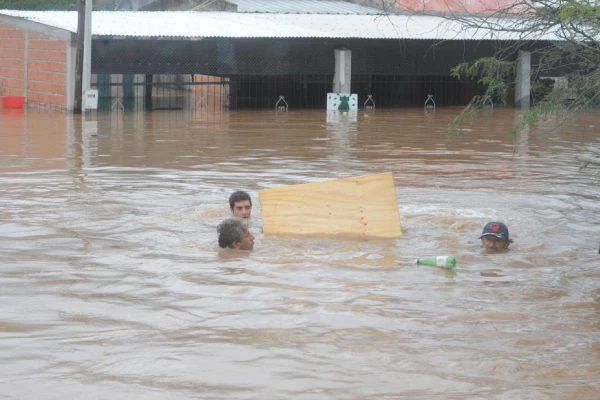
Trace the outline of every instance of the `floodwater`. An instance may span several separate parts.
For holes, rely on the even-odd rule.
[[[559,130],[534,129],[515,139],[506,135],[518,113],[511,109],[497,109],[468,125],[463,137],[446,138],[446,124],[460,109],[378,111],[369,115],[328,117],[321,111],[269,112],[110,114],[81,118],[30,109],[22,113],[0,112],[0,392],[5,399],[591,399],[600,398],[600,186],[589,173],[579,171],[578,145],[600,145],[600,118],[589,115],[565,122]],[[263,236],[257,191],[261,189],[386,171],[393,171],[404,237],[388,240],[341,237]],[[255,200],[252,228],[257,239],[253,253],[218,251],[215,226],[228,215],[227,197],[235,189],[247,189]],[[514,241],[510,252],[484,252],[476,242],[485,222],[498,219],[507,222]],[[416,256],[455,254],[460,266],[454,271],[414,265]]]

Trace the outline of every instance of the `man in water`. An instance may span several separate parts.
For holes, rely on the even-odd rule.
[[[240,250],[252,250],[254,246],[254,236],[249,231],[246,225],[242,220],[235,218],[229,218],[221,223],[217,228],[218,235],[218,243],[221,248],[230,248]]]
[[[229,198],[229,203],[231,212],[236,218],[247,219],[251,217],[252,201],[250,195],[244,191],[235,191]]]
[[[507,249],[512,241],[509,237],[509,231],[507,227],[503,222],[494,221],[486,224],[480,237],[482,247],[489,249]]]

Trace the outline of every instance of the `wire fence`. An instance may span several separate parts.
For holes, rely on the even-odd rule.
[[[212,112],[221,112],[227,110],[246,110],[273,109],[282,95],[291,109],[326,109],[327,93],[333,92],[334,50],[342,46],[352,50],[352,77],[351,92],[358,94],[358,102],[362,105],[370,96],[378,108],[399,107],[421,107],[431,94],[437,106],[467,105],[475,96],[485,93],[482,85],[472,81],[460,81],[450,76],[451,68],[459,63],[492,54],[496,51],[492,43],[468,44],[464,42],[435,43],[424,41],[383,41],[348,39],[342,43],[330,40],[273,40],[261,39],[143,40],[106,38],[94,40],[92,52],[92,86],[99,90],[99,109],[106,111],[118,109],[127,111],[154,110],[190,110]]]
[[[333,91],[333,75],[289,75],[267,76],[253,75],[243,76],[217,77],[202,75],[140,75],[128,74],[108,75],[100,74],[92,77],[92,87],[97,89],[99,93],[98,111],[115,111],[192,110],[206,112],[222,112],[228,110],[257,110],[274,109],[281,95],[291,109],[325,109],[327,94]],[[364,105],[369,95],[378,108],[413,107],[422,107],[431,94],[437,106],[455,106],[467,104],[473,97],[484,92],[482,85],[472,81],[459,81],[448,76],[359,76],[352,76],[351,92],[357,94],[359,104]]]

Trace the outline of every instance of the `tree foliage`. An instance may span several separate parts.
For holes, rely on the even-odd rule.
[[[76,10],[76,0],[0,0],[0,9],[23,10]]]
[[[513,128],[512,133],[516,135],[525,128],[534,125],[542,118],[550,116],[558,123],[569,119],[581,112],[600,105],[600,3],[595,0],[541,0],[533,2],[528,0],[517,0],[507,7],[490,9],[486,13],[474,15],[467,12],[446,14],[444,18],[460,22],[464,27],[511,35],[514,40],[502,47],[491,57],[482,58],[472,63],[460,64],[453,69],[452,74],[457,79],[474,78],[487,87],[485,94],[474,99],[449,125],[449,134],[462,133],[462,125],[468,120],[477,116],[480,111],[486,107],[486,98],[505,103],[515,83],[516,57],[518,49],[531,51],[533,61],[531,72],[533,105]]]

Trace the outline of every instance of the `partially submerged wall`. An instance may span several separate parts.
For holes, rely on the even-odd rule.
[[[71,33],[66,31],[46,26],[30,21],[0,15],[0,96],[25,96],[28,107],[38,107],[62,110],[72,110],[73,97],[74,73],[74,49]]]

